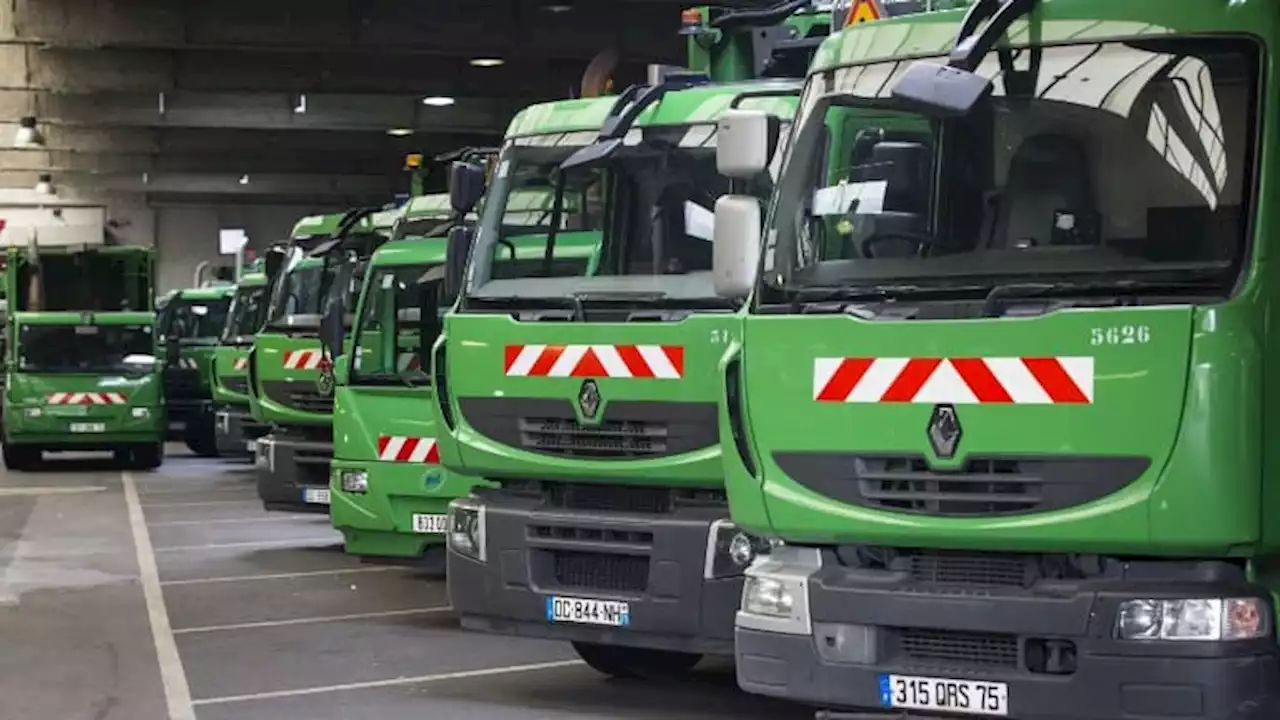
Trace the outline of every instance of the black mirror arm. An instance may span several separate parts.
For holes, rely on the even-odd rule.
[[[970,72],[975,72],[982,60],[1006,32],[1015,20],[1028,14],[1036,4],[1036,0],[980,0],[968,10],[958,33],[955,46],[949,56],[948,65]],[[986,24],[979,34],[978,29],[985,20]]]

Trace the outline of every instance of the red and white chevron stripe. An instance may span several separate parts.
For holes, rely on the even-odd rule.
[[[323,355],[321,349],[305,349],[303,350],[296,350],[286,351],[283,356],[283,367],[286,369],[299,370],[315,370],[320,368]]]
[[[181,369],[198,369],[198,362],[193,358],[181,357],[176,360],[174,366]]]
[[[815,401],[851,403],[992,404],[1091,404],[1094,398],[1094,357],[1053,357],[881,358],[849,357],[845,358],[816,358],[814,366],[813,389]]]
[[[248,357],[239,357],[234,360],[233,367],[234,370],[247,370],[248,366]]]
[[[50,405],[119,405],[126,404],[127,400],[123,394],[112,392],[107,393],[89,392],[57,392],[47,395],[46,402]]]
[[[621,378],[677,379],[683,378],[684,348],[680,346],[646,345],[531,345],[508,345],[505,349],[505,375],[511,377],[598,377]]]
[[[439,454],[436,439],[428,438],[383,435],[378,438],[378,461],[425,464],[439,464]]]

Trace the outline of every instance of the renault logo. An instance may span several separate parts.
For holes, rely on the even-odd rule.
[[[946,404],[934,406],[927,428],[927,433],[930,444],[936,456],[941,459],[949,459],[954,457],[962,436],[962,428],[959,421],[957,411],[953,405]]]
[[[593,379],[588,379],[583,382],[577,397],[579,409],[585,419],[594,419],[599,409],[601,402],[601,397],[596,383]]]

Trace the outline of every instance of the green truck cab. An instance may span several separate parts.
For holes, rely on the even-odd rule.
[[[252,417],[248,382],[248,361],[254,338],[265,322],[269,289],[263,263],[259,261],[247,268],[235,287],[227,314],[227,319],[210,367],[215,413],[216,446],[219,454],[226,457],[247,457],[251,459],[256,456],[256,441],[270,429],[266,424],[258,422]]]
[[[711,275],[714,202],[730,188],[715,165],[716,121],[730,107],[755,107],[772,114],[777,138],[796,108],[800,82],[783,79],[717,84],[689,71],[654,68],[651,84],[632,87],[619,96],[558,101],[529,107],[513,118],[485,198],[470,267],[433,358],[441,458],[447,470],[487,481],[452,504],[447,559],[451,602],[466,629],[567,641],[595,669],[618,676],[686,671],[704,655],[733,655],[733,615],[740,598],[744,568],[733,563],[727,548],[737,533],[729,521],[715,419],[720,355],[737,334],[736,306],[715,296]],[[527,188],[552,189],[563,224],[539,240],[543,267],[516,277],[504,277],[500,261],[512,234],[503,227],[508,197]],[[599,260],[590,273],[553,263],[561,238],[580,234],[599,237]],[[744,185],[768,195],[768,174]]]
[[[263,258],[271,286],[266,321],[254,340],[247,366],[255,419],[270,425],[270,432],[256,441],[257,490],[266,510],[328,513],[330,464],[333,450],[332,439],[333,388],[332,360],[322,344],[321,321],[329,302],[343,303],[345,324],[349,325],[359,289],[355,275],[377,246],[386,241],[399,211],[371,208],[335,215],[307,217],[297,223],[288,246],[270,249]]]
[[[3,411],[3,461],[10,470],[30,470],[40,465],[44,453],[71,451],[109,451],[123,467],[154,470],[164,459],[165,408],[154,326],[154,250],[124,246],[84,248],[34,247],[28,249],[8,248],[5,258],[5,284],[8,303]]]
[[[170,438],[182,440],[192,452],[205,457],[217,456],[211,364],[225,325],[234,288],[228,284],[211,284],[203,287],[175,290],[166,297],[163,309],[158,314],[159,341],[164,351],[165,367],[163,377]]]
[[[1280,160],[1276,75],[1280,20],[1275,2],[976,2],[971,9],[864,23],[831,37],[815,57],[785,165],[762,232],[753,198],[726,198],[717,209],[717,288],[724,297],[747,298],[742,341],[723,363],[720,430],[733,522],[782,544],[751,566],[736,625],[738,679],[746,690],[832,709],[831,717],[986,716],[1034,720],[1146,718],[1256,719],[1280,717],[1276,613],[1280,576],[1280,447],[1266,430],[1265,409],[1277,398],[1273,279],[1265,259],[1272,230],[1265,192]],[[720,160],[734,175],[759,172],[760,141],[721,129]],[[762,124],[758,115],[733,119],[741,130]]]
[[[432,415],[423,415],[433,398],[429,363],[423,363],[423,346],[429,350],[438,335],[439,323],[422,328],[422,312],[437,307],[437,318],[453,301],[440,294],[424,303],[422,292],[438,293],[447,256],[451,211],[448,195],[426,195],[410,200],[390,242],[373,254],[362,292],[350,352],[337,361],[330,516],[334,527],[343,534],[346,551],[355,555],[418,558],[426,567],[443,570],[448,502],[468,494],[476,479],[443,470],[436,446],[439,430]],[[499,249],[504,271],[510,275],[540,270],[554,193],[525,191],[510,198],[503,223],[513,231],[510,244]],[[593,237],[565,237],[555,250],[558,263],[576,263],[579,273],[592,272],[598,246],[598,233]]]

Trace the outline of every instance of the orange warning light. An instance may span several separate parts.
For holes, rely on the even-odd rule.
[[[410,170],[422,167],[423,161],[423,155],[420,153],[414,153],[406,156],[405,161],[405,168]]]
[[[878,0],[854,0],[846,17],[845,25],[873,21],[882,19],[883,13]]]

